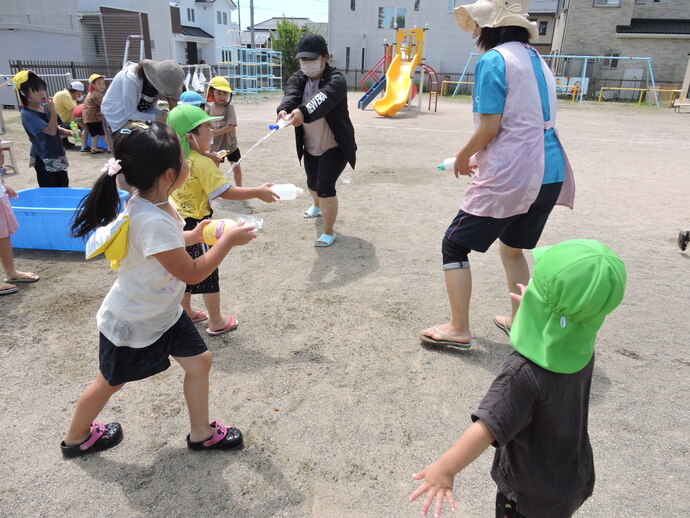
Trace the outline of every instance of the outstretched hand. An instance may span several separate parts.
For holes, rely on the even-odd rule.
[[[520,290],[520,294],[512,293],[511,291],[510,295],[510,298],[514,300],[519,303],[520,303],[527,287],[524,285],[518,283],[517,285]]]
[[[434,514],[434,518],[440,517],[444,499],[447,500],[451,512],[455,512],[455,504],[452,492],[454,478],[454,474],[447,472],[439,461],[431,464],[421,471],[412,475],[414,480],[423,480],[422,484],[409,496],[409,502],[413,501],[426,492],[426,497],[422,503],[421,514],[426,515],[435,497]]]

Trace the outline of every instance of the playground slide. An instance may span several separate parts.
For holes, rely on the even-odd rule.
[[[383,116],[390,117],[394,116],[407,103],[412,83],[411,75],[414,69],[418,64],[419,59],[412,59],[411,61],[403,60],[399,52],[393,60],[386,73],[386,91],[383,98],[374,102],[373,107],[376,113]]]

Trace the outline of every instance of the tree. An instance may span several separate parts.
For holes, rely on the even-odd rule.
[[[301,28],[294,23],[288,20],[283,15],[283,19],[277,24],[276,32],[272,34],[273,44],[273,49],[282,52],[282,69],[284,80],[286,80],[295,72],[299,69],[299,61],[296,57],[299,41],[303,35],[312,31],[305,27]]]

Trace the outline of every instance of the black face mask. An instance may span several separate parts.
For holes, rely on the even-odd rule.
[[[143,112],[147,111],[153,105],[158,92],[148,80],[144,79],[142,88],[142,92],[137,106],[137,110]]]

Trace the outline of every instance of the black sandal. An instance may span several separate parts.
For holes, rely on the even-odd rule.
[[[201,450],[218,449],[225,450],[238,448],[242,446],[243,442],[243,436],[239,429],[232,427],[226,427],[218,421],[214,421],[209,425],[216,429],[211,437],[204,441],[194,442],[190,441],[190,435],[187,436],[187,445],[189,449],[196,450]]]
[[[92,453],[103,451],[113,447],[120,443],[123,438],[123,431],[120,424],[115,422],[106,424],[93,422],[91,426],[91,432],[89,436],[85,441],[78,445],[68,446],[62,440],[61,447],[62,453],[65,458],[72,458]]]

